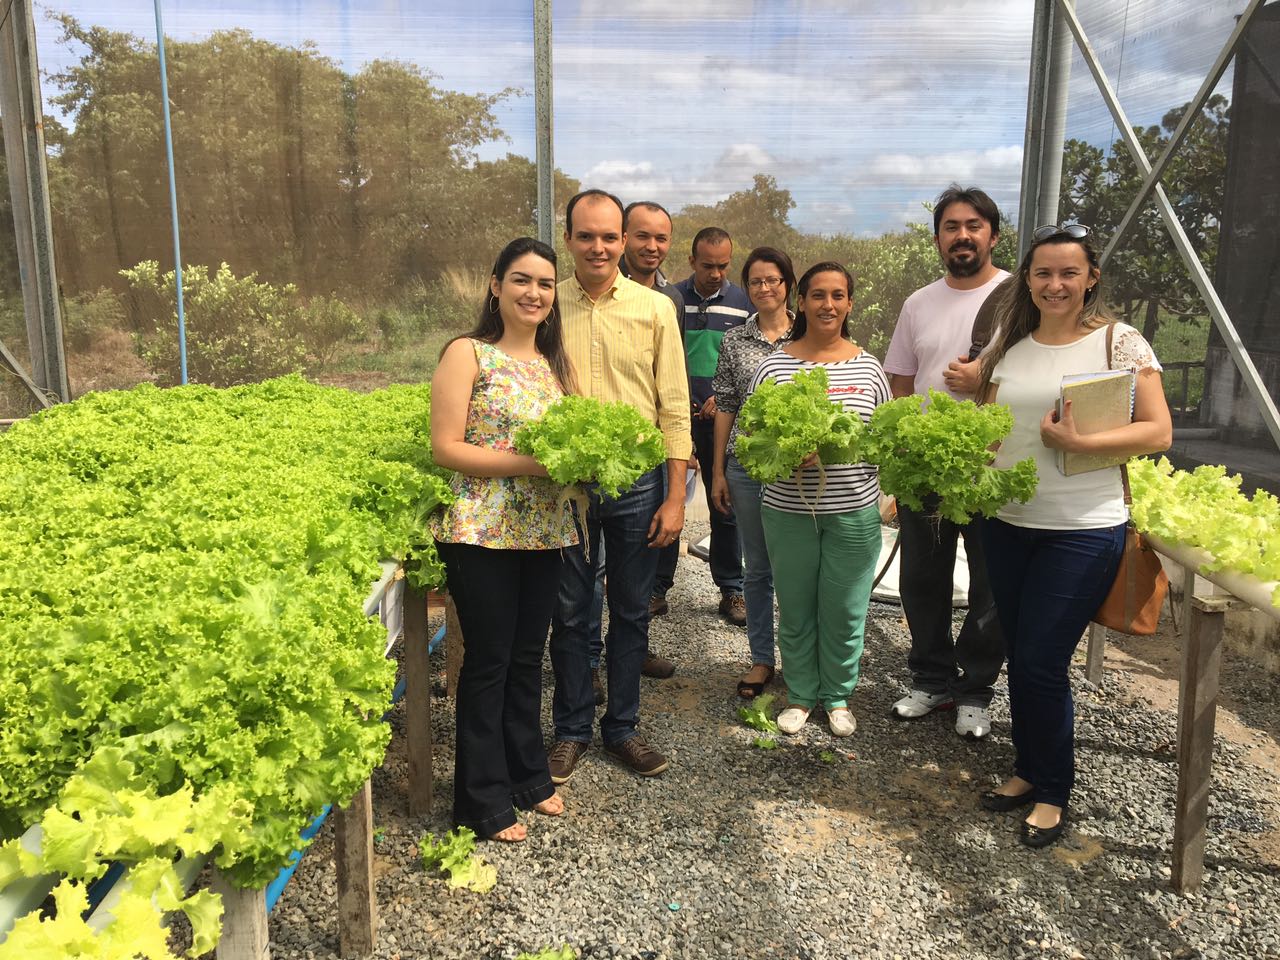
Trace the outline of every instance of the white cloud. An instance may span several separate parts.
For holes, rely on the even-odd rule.
[[[714,204],[735,191],[750,188],[755,173],[775,174],[789,166],[755,143],[736,143],[729,146],[708,166],[697,168],[687,165],[659,170],[653,162],[609,159],[595,163],[581,178],[583,186],[605,189],[617,194],[626,202],[643,199],[655,199],[676,211],[690,204]]]
[[[932,189],[935,194],[950,182],[986,184],[1005,184],[1011,181],[1016,184],[1021,173],[1023,145],[1008,145],[984,150],[967,150],[933,154],[883,154],[873,157],[870,163],[851,177],[852,182],[862,185],[893,184],[904,188],[925,187]]]

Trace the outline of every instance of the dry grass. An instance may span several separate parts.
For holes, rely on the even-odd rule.
[[[463,303],[479,303],[488,289],[489,274],[485,271],[472,268],[450,267],[445,270],[442,276],[450,288]]]

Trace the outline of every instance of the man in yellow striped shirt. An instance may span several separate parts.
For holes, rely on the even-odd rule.
[[[684,478],[691,449],[689,396],[680,330],[670,299],[623,276],[618,267],[624,247],[623,206],[615,196],[592,189],[572,197],[566,208],[566,244],[574,259],[575,273],[556,287],[566,345],[582,392],[599,400],[629,402],[663,431],[668,459],[615,501],[591,494],[586,529],[592,557],[604,539],[611,635],[606,655],[608,704],[600,725],[605,751],[641,775],[654,776],[666,770],[669,761],[637,734],[641,668],[647,652],[649,596],[656,576],[658,549],[677,541],[684,523]],[[568,548],[550,648],[555,677],[553,705],[555,741],[548,758],[553,783],[565,783],[591,743],[594,708],[587,629],[595,575],[579,548]]]

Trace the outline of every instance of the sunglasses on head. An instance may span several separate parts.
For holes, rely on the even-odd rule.
[[[1078,223],[1059,225],[1049,224],[1036,228],[1032,235],[1033,241],[1039,243],[1060,235],[1065,235],[1073,239],[1080,240],[1084,239],[1092,233],[1089,226]]]

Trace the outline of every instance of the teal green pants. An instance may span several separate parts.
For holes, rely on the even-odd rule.
[[[879,512],[875,506],[840,514],[790,513],[762,505],[761,513],[779,610],[778,642],[790,704],[812,708],[820,703],[827,709],[846,706],[859,677],[865,625],[876,561],[881,547]]]

